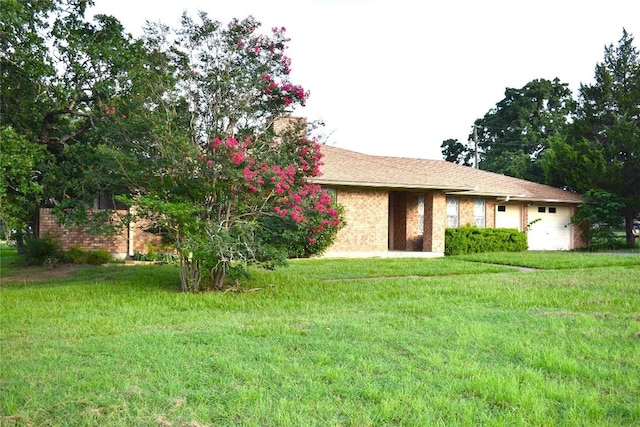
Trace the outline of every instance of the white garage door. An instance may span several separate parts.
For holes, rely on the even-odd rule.
[[[569,207],[543,206],[534,206],[528,207],[528,221],[530,225],[530,229],[528,232],[528,242],[529,250],[567,250],[571,249],[571,212]]]
[[[502,205],[497,205],[496,207],[495,228],[513,228],[521,231],[521,205],[510,205],[504,204]]]

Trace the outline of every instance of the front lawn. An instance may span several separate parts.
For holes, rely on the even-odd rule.
[[[516,263],[531,267],[562,268],[528,272],[495,265],[514,255],[494,254],[482,262],[471,256],[441,259],[299,260],[277,271],[257,271],[233,293],[180,294],[177,268],[170,266],[113,266],[81,268],[70,277],[37,282],[11,279],[3,274],[1,297],[0,425],[149,426],[397,426],[515,425],[548,426],[627,426],[640,421],[640,257],[546,253]]]

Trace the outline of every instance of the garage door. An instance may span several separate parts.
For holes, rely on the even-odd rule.
[[[528,221],[530,225],[530,229],[528,232],[528,242],[529,250],[567,250],[571,249],[571,212],[569,207],[543,206],[530,206],[528,209]]]
[[[521,205],[510,205],[505,204],[496,206],[495,227],[498,228],[513,228],[521,231]]]

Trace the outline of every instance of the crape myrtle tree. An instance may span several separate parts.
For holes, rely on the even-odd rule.
[[[545,176],[540,160],[544,158],[544,152],[549,146],[549,141],[564,132],[569,114],[574,110],[574,102],[567,84],[561,83],[557,78],[551,81],[544,79],[533,80],[520,89],[510,88],[505,89],[505,97],[482,118],[475,120],[479,154],[479,168],[482,169],[536,182],[544,182]],[[474,155],[474,146],[462,144],[456,140],[447,140],[441,145],[443,156],[446,160],[461,164],[467,164]],[[469,140],[474,140],[473,131],[469,136]]]
[[[341,216],[330,195],[312,182],[312,178],[320,174],[321,145],[306,136],[306,124],[299,120],[278,121],[295,107],[305,104],[309,92],[289,80],[291,60],[285,55],[288,40],[284,28],[275,28],[265,33],[259,31],[260,24],[252,17],[241,20],[235,19],[225,26],[201,12],[195,20],[184,13],[180,28],[174,31],[157,25],[147,28],[147,43],[161,51],[170,64],[176,83],[175,87],[165,86],[156,99],[148,98],[143,103],[169,117],[162,128],[155,128],[154,138],[131,138],[127,144],[113,148],[112,157],[121,159],[123,176],[128,172],[132,196],[128,202],[136,207],[138,216],[145,218],[173,242],[179,254],[182,290],[199,291],[206,279],[214,289],[223,287],[226,275],[232,267],[252,262],[273,266],[292,255],[305,256],[323,251],[332,241],[341,223]],[[118,120],[120,133],[131,132],[125,120]],[[278,130],[276,124],[290,123]],[[115,118],[121,114],[116,108]]]
[[[617,214],[625,221],[626,246],[634,247],[633,222],[640,212],[640,61],[637,48],[633,44],[633,36],[624,30],[617,46],[612,44],[605,48],[603,62],[595,66],[595,83],[580,85],[578,107],[566,139],[553,140],[547,157],[546,170],[549,182],[554,185],[567,186],[581,192],[607,194],[608,205],[617,207]]]

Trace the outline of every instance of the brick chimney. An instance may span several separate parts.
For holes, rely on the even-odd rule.
[[[301,136],[306,136],[306,123],[307,121],[305,117],[301,117],[284,116],[275,119],[273,123],[273,129],[276,135],[281,135],[285,133],[289,127],[302,127]]]

